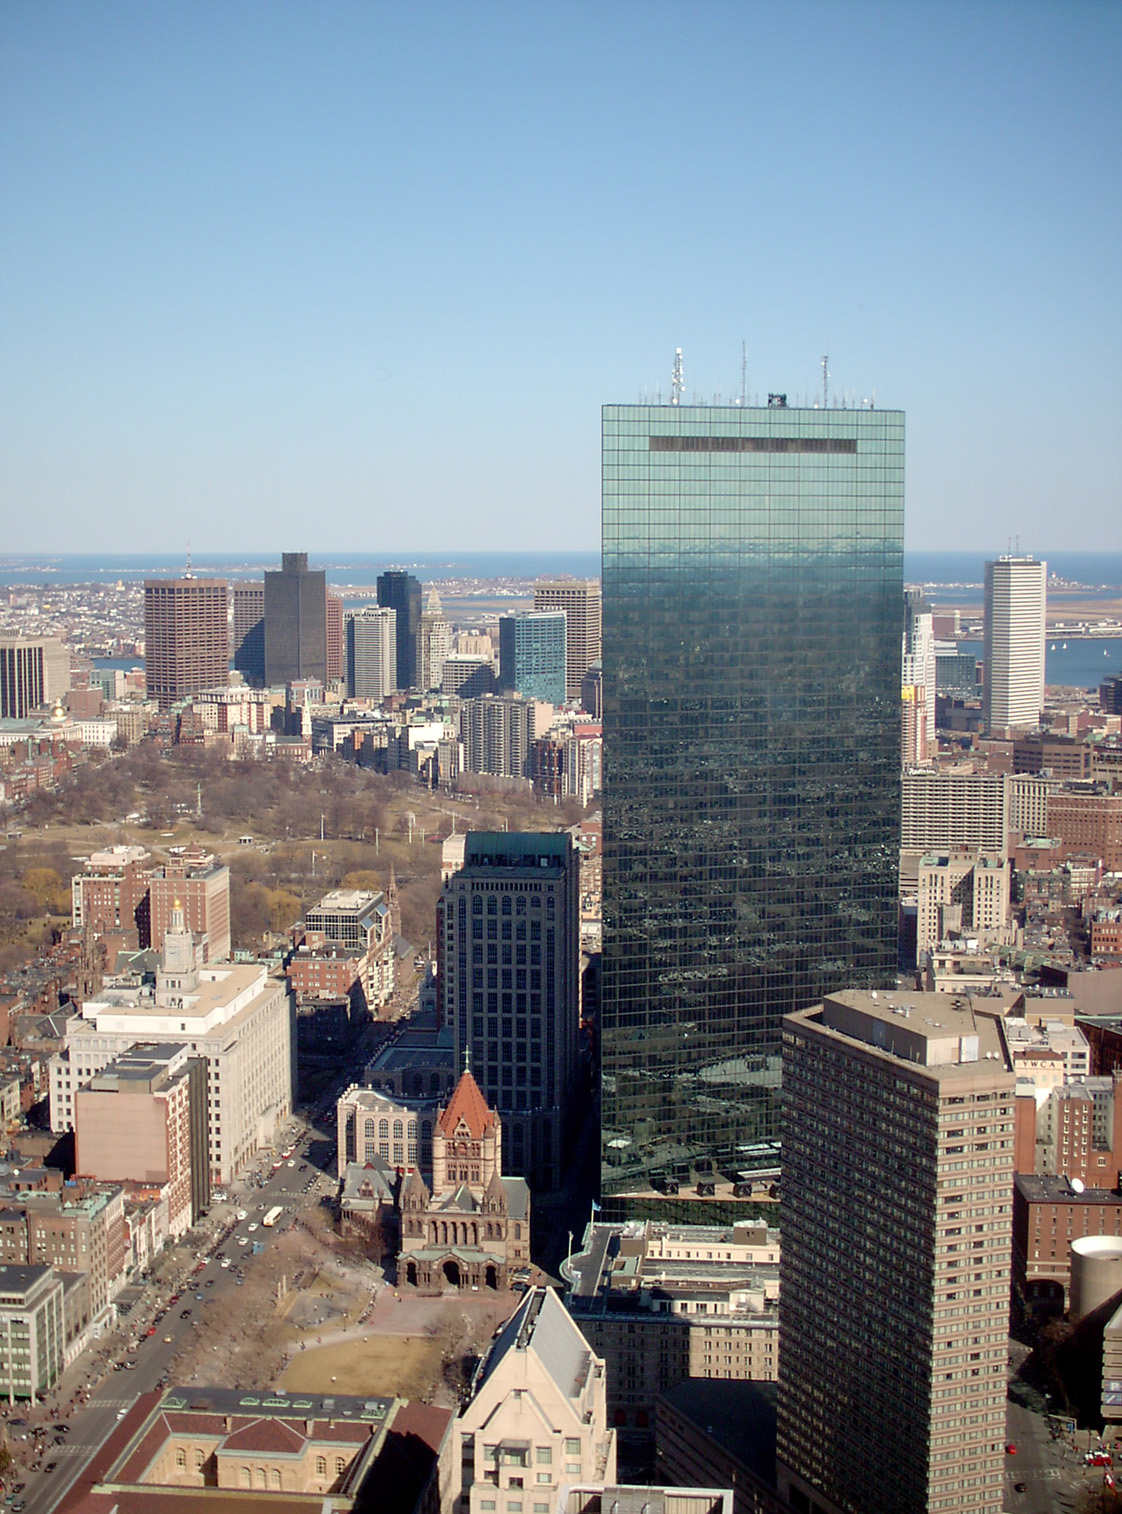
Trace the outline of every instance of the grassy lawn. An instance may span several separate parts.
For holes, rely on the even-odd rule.
[[[439,1338],[372,1335],[368,1338],[321,1347],[312,1347],[297,1354],[281,1378],[279,1385],[292,1392],[332,1393],[428,1399],[441,1370],[442,1342]]]

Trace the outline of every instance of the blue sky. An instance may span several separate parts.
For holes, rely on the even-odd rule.
[[[273,550],[593,548],[599,543],[599,406],[668,392],[674,347],[684,348],[687,396],[735,396],[746,342],[749,395],[817,396],[828,350],[832,392],[908,412],[907,544],[914,548],[1122,549],[1122,89],[1122,7],[1113,0],[775,3],[345,3],[7,0],[0,20],[0,550]]]

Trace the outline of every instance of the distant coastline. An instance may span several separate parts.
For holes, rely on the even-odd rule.
[[[600,575],[600,551],[519,551],[503,552],[426,552],[390,554],[309,552],[312,566],[325,568],[329,582],[344,585],[372,584],[386,567],[404,567],[426,582],[528,580],[553,574],[592,578]],[[0,585],[134,581],[141,578],[180,575],[187,565],[183,554],[41,554],[0,554]],[[957,595],[968,599],[982,583],[984,562],[998,553],[981,551],[905,551],[904,574],[906,583],[940,585],[953,591],[939,595],[944,602]],[[1051,574],[1096,593],[1122,589],[1122,552],[1041,552]],[[197,577],[216,576],[236,581],[259,578],[266,568],[279,567],[280,551],[257,553],[194,553],[191,570]]]

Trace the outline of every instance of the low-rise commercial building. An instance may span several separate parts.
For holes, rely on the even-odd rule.
[[[657,1395],[685,1378],[775,1381],[778,1361],[779,1232],[761,1222],[744,1221],[728,1226],[678,1225],[652,1221],[635,1221],[622,1224],[590,1224],[580,1251],[569,1258],[561,1272],[570,1286],[565,1303],[592,1348],[606,1360],[609,1417],[631,1443],[652,1436]]]

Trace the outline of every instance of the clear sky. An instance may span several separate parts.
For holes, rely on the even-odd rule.
[[[599,540],[599,406],[668,393],[675,346],[685,350],[686,397],[736,396],[746,342],[749,396],[817,397],[828,351],[832,393],[908,412],[908,546],[915,548],[1122,548],[1122,6],[1115,1],[737,0],[523,0],[519,3],[238,0],[7,0],[0,11],[0,551],[265,550],[596,548]]]

